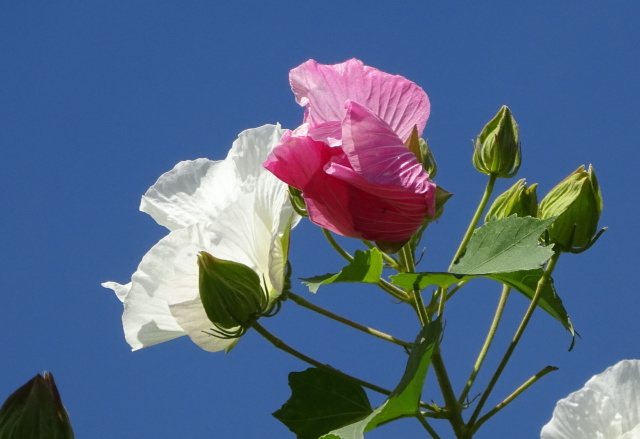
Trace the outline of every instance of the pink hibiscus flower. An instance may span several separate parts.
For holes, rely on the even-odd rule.
[[[430,105],[426,93],[414,83],[398,75],[391,75],[364,65],[360,60],[352,59],[340,64],[326,66],[310,60],[290,71],[290,83],[298,103],[306,108],[303,124],[292,132],[288,130],[263,165],[284,182],[302,191],[311,221],[341,235],[385,243],[383,250],[397,251],[418,229],[425,219],[434,214],[436,187],[414,155],[405,145],[414,128],[421,134],[429,115]]]

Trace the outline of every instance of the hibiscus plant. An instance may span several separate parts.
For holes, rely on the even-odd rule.
[[[598,238],[602,198],[593,168],[580,167],[538,202],[536,187],[520,180],[490,203],[497,178],[512,178],[520,167],[521,149],[517,124],[509,108],[503,107],[483,128],[475,141],[472,164],[487,177],[487,184],[477,208],[446,272],[416,270],[422,238],[428,239],[428,227],[443,214],[450,194],[434,182],[436,168],[432,151],[421,137],[431,110],[425,90],[402,76],[387,74],[353,59],[332,66],[310,60],[290,71],[290,83],[296,100],[305,109],[301,125],[290,131],[271,124],[242,132],[223,161],[202,159],[182,162],[165,174],[144,194],[140,208],[169,231],[143,258],[128,284],[106,282],[102,285],[113,290],[124,305],[123,322],[125,339],[134,350],[186,335],[205,351],[231,350],[246,331],[254,330],[276,347],[313,366],[289,375],[292,396],[274,415],[300,439],[357,439],[378,426],[402,418],[414,418],[424,427],[425,437],[440,438],[437,432],[449,428],[458,439],[470,439],[483,425],[554,367],[544,367],[492,408],[486,404],[536,310],[540,309],[561,324],[573,336],[575,331],[551,278],[562,254],[585,252]],[[310,292],[332,283],[371,283],[416,312],[415,340],[404,341],[331,312],[292,292],[291,265],[288,256],[289,242],[300,238],[293,229],[304,217],[318,226],[345,265],[342,271],[303,279]],[[395,388],[386,389],[331,367],[289,346],[265,327],[261,317],[276,315],[284,299],[402,348],[399,357],[407,365]],[[449,298],[476,278],[491,279],[502,291],[490,329],[465,382],[452,385],[440,347],[447,337],[443,327]],[[512,290],[528,299],[528,307],[499,364],[480,388],[477,379]],[[422,395],[426,372],[431,369],[441,394]],[[341,246],[335,235],[352,238],[362,246],[352,254]],[[365,390],[384,394],[385,403],[372,408]]]

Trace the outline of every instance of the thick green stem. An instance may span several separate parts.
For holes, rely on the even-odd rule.
[[[254,329],[274,346],[279,349],[315,367],[338,374],[355,382],[364,387],[387,396],[388,396],[393,392],[368,382],[352,376],[338,370],[327,364],[322,363],[296,350],[277,337],[272,334],[265,328],[256,321],[251,325]]]
[[[472,431],[474,434],[479,428],[479,427],[506,406],[538,380],[549,373],[558,369],[557,367],[547,366],[533,376],[520,386],[510,395],[490,411],[478,420],[473,426]]]
[[[285,296],[297,304],[308,309],[334,320],[373,336],[398,345],[408,349],[412,349],[413,344],[396,338],[392,336],[372,328],[359,324],[339,315],[331,312],[308,301],[300,296],[288,291]]]
[[[460,404],[464,404],[466,398],[476,378],[485,359],[496,332],[504,310],[510,290],[510,288],[506,286],[503,286],[499,302],[492,322],[489,330],[487,336],[475,363],[472,372],[458,400]]]
[[[461,412],[461,407],[458,403],[449,377],[441,355],[439,344],[436,345],[432,354],[431,362],[441,390],[445,404],[445,409],[447,413],[447,417],[458,437],[462,437],[462,431],[465,427]],[[423,303],[420,290],[412,290],[414,300],[414,304],[422,325],[425,325],[431,320]],[[402,255],[406,265],[407,272],[411,273],[415,272],[415,266],[414,257],[408,245],[405,245],[402,250]]]
[[[548,262],[543,274],[538,282],[535,293],[525,314],[511,341],[509,346],[483,394],[468,424],[473,425],[478,418],[484,405],[514,351],[536,308],[544,290],[551,277],[553,271],[561,253],[556,251]]]
[[[469,226],[452,261],[452,265],[461,257],[465,250],[469,240],[471,237],[482,215],[490,197],[493,191],[497,175],[491,173],[483,195]]]

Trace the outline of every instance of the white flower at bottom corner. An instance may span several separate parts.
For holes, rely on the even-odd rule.
[[[566,398],[560,400],[555,407],[551,421],[542,428],[541,439],[640,439],[640,360],[624,360],[606,369],[603,373],[593,376],[582,389],[572,393]]]
[[[289,202],[288,187],[263,168],[262,164],[283,133],[279,126],[267,125],[242,132],[234,143],[226,159],[222,161],[199,160],[182,162],[159,178],[142,198],[141,209],[172,231],[154,246],[143,258],[129,284],[123,285],[113,282],[106,282],[101,285],[113,290],[124,305],[122,321],[126,340],[135,350],[187,335],[198,345],[208,351],[230,350],[239,339],[214,336],[214,326],[207,317],[199,296],[199,269],[197,261],[199,252],[204,251],[218,258],[243,264],[254,270],[263,281],[272,306],[284,289],[289,232],[299,219]]]

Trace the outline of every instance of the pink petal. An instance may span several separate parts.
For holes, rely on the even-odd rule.
[[[290,71],[290,82],[298,104],[308,107],[304,121],[314,125],[343,119],[345,113],[344,104],[347,100],[355,101],[368,108],[390,125],[391,129],[404,141],[409,137],[414,126],[417,126],[420,134],[424,128],[430,112],[430,104],[426,93],[414,83],[401,76],[389,74],[365,65],[360,60],[352,59],[343,63],[332,65],[322,65],[311,59]]]
[[[355,236],[359,234],[354,230],[352,219],[348,212],[349,198],[349,188],[345,182],[328,175],[324,171],[325,166],[334,156],[343,154],[340,148],[333,148],[321,142],[315,141],[309,137],[296,137],[287,132],[265,161],[264,166],[282,181],[301,190],[305,199],[307,208],[311,221],[325,228],[346,236]]]
[[[435,190],[435,185],[431,183],[432,189],[427,193],[418,194],[405,187],[372,183],[361,176],[354,170],[333,162],[327,169],[328,174],[346,182],[349,186],[351,202],[349,206],[349,213],[353,218],[354,228],[360,232],[360,236],[364,239],[375,241],[404,241],[413,235],[428,215],[432,216]]]
[[[345,106],[346,114],[343,124],[342,148],[355,171],[371,183],[393,185],[411,189],[414,193],[425,193],[435,188],[428,178],[428,174],[415,157],[395,134],[387,124],[366,108],[355,102],[348,101]]]

